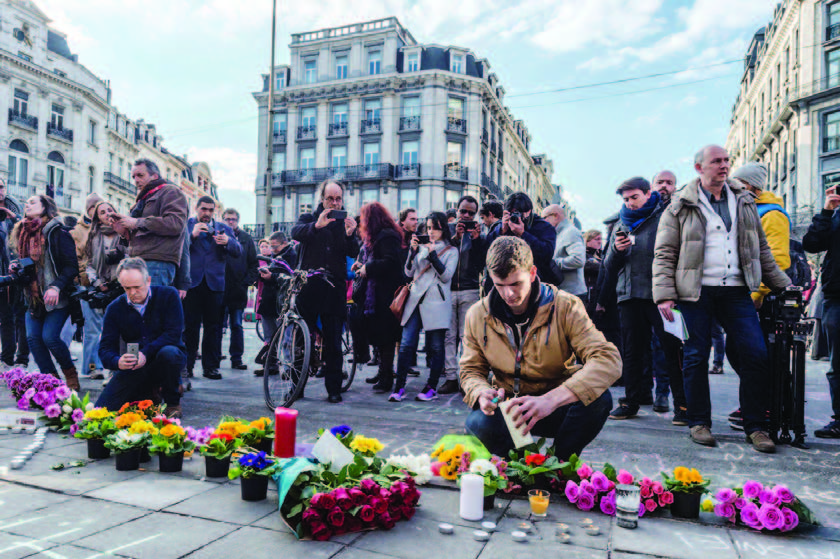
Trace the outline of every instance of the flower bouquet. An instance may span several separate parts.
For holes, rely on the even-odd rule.
[[[749,480],[741,487],[719,489],[714,496],[714,511],[715,515],[726,519],[734,524],[744,525],[755,530],[770,532],[788,532],[796,529],[801,523],[813,525],[817,525],[818,521],[808,507],[803,504],[785,485],[765,486],[755,480]]]
[[[506,490],[508,483],[508,479],[505,471],[507,467],[507,463],[497,457],[492,457],[491,460],[483,459],[478,459],[471,462],[468,468],[468,472],[482,476],[484,480],[484,510],[490,510],[494,507],[495,497],[496,493],[500,490]]]
[[[639,517],[652,513],[670,506],[674,500],[674,493],[668,490],[662,482],[654,481],[647,477],[637,481],[630,473],[625,470],[619,470],[616,479],[617,483],[627,485],[636,485],[640,487],[640,496]]]
[[[392,466],[398,470],[403,470],[410,473],[414,478],[416,485],[424,485],[430,481],[433,476],[431,468],[431,458],[428,454],[414,455],[392,455],[386,461],[387,465]]]
[[[242,446],[241,441],[228,433],[216,432],[212,432],[203,445],[199,446],[199,451],[205,458],[206,477],[215,478],[227,477],[233,451]]]
[[[141,449],[145,448],[151,435],[158,431],[150,421],[140,420],[132,423],[124,428],[119,429],[106,437],[104,445],[116,455],[116,469],[122,471],[135,470],[139,468]],[[120,427],[120,419],[130,414],[124,414],[117,417],[117,427]]]
[[[71,432],[74,437],[87,440],[88,452],[88,457],[92,459],[101,459],[110,457],[110,451],[105,445],[105,441],[106,437],[116,432],[117,428],[115,424],[113,413],[104,408],[93,408],[83,413],[82,418],[75,423]]]
[[[63,404],[73,393],[62,380],[50,375],[27,371],[21,368],[14,368],[0,374],[0,376],[6,384],[17,404],[17,409],[23,412],[42,412],[42,414],[32,414],[28,419],[29,424],[35,424],[41,418],[46,417],[48,425],[59,426],[67,425],[66,430],[70,430],[69,414],[66,421],[61,420]],[[72,407],[67,413],[72,415]]]
[[[434,446],[434,450],[431,455],[431,468],[432,474],[453,481],[457,480],[459,474],[468,471],[471,460],[480,459],[490,459],[491,455],[477,437],[469,435],[458,435],[450,434],[442,437]]]
[[[163,415],[166,406],[162,404],[155,405],[152,400],[143,400],[141,401],[127,402],[118,410],[117,414],[120,415],[126,413],[135,413],[141,415],[146,419],[151,420],[156,417]]]
[[[47,419],[48,425],[54,426],[58,432],[68,432],[73,436],[78,429],[78,423],[83,419],[85,412],[93,409],[94,405],[90,400],[89,393],[80,398],[78,394],[63,385],[56,389],[56,397],[61,409],[61,413],[56,417]]]
[[[186,431],[174,420],[163,417],[154,419],[153,424],[157,425],[158,430],[150,435],[148,447],[150,453],[159,455],[160,472],[177,472],[182,470],[185,452],[191,452],[195,447],[195,443],[187,439]]]
[[[546,489],[550,487],[556,487],[561,480],[561,470],[565,464],[568,468],[568,463],[561,463],[558,458],[554,456],[552,447],[547,447],[545,451],[540,452],[545,445],[545,439],[541,438],[535,443],[518,450],[514,449],[509,452],[507,472],[510,483],[506,492],[513,493],[519,493],[528,488],[539,488]]]
[[[577,466],[574,470],[574,475],[568,474],[567,477],[575,477],[579,480],[567,479],[564,490],[565,497],[580,510],[585,511],[596,509],[609,516],[615,515],[616,509],[616,502],[615,481],[609,478],[614,476],[614,469],[608,463],[605,467],[605,471],[594,470],[587,464],[579,460],[577,456],[573,455],[568,463],[564,463],[567,468]]]
[[[680,518],[695,519],[699,517],[701,496],[707,492],[711,479],[704,479],[696,469],[682,466],[675,468],[672,475],[662,471],[664,489],[673,494],[673,502],[670,506],[672,516]]]
[[[225,416],[221,418],[217,431],[228,434],[240,440],[240,446],[252,447],[270,454],[273,450],[274,433],[272,420],[268,417],[264,417],[250,422],[242,419],[229,416]]]
[[[266,499],[268,481],[270,477],[274,475],[280,465],[277,461],[269,459],[264,451],[246,453],[239,457],[236,463],[228,472],[229,479],[236,479],[241,477],[241,496],[244,501],[258,501]]]

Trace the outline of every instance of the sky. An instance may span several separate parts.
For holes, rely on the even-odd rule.
[[[546,153],[554,162],[553,184],[560,184],[586,229],[595,228],[621,205],[615,189],[626,178],[640,175],[649,178],[665,167],[676,172],[680,185],[694,177],[693,155],[702,145],[725,142],[732,106],[738,92],[745,50],[755,32],[772,19],[775,0],[458,0],[309,0],[305,2],[278,1],[276,64],[288,63],[291,34],[396,15],[418,42],[466,47],[489,62],[506,90],[506,104],[531,132],[533,153]],[[271,0],[35,0],[56,28],[66,33],[72,51],[99,77],[110,80],[114,105],[129,117],[155,123],[169,150],[210,164],[222,203],[240,210],[243,224],[256,222],[254,186],[257,156],[257,107],[252,95],[270,64]],[[568,88],[653,75],[667,74],[596,87]]]

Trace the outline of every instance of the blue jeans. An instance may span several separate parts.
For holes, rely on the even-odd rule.
[[[407,374],[416,355],[420,331],[422,327],[422,322],[419,307],[414,310],[403,328],[397,363],[395,392],[405,387]],[[445,359],[445,343],[446,329],[438,329],[436,330],[426,330],[425,346],[430,368],[430,375],[427,383],[431,388],[436,389],[439,379],[443,372]]]
[[[176,269],[176,265],[170,262],[156,261],[151,260],[146,262],[147,267],[151,281],[151,286],[171,286],[174,280]]]
[[[82,300],[81,304],[85,322],[83,332],[84,337],[83,342],[83,357],[81,367],[83,373],[87,373],[91,364],[93,364],[95,369],[102,369],[103,366],[99,357],[98,352],[104,314],[104,309],[92,309],[87,301]]]
[[[826,298],[824,301],[822,321],[822,327],[824,330],[827,342],[830,359],[830,364],[829,369],[826,375],[828,381],[834,420],[840,420],[840,299],[832,299]]]
[[[723,330],[719,324],[715,322],[712,327],[712,342],[714,350],[713,357],[713,363],[715,366],[722,367],[723,365],[725,355],[726,345],[725,335]]]
[[[69,306],[46,313],[44,317],[36,319],[27,311],[25,319],[28,345],[41,373],[58,376],[52,358],[54,356],[62,369],[73,369],[72,357],[67,346],[61,338],[61,332],[70,314]]]
[[[602,429],[612,408],[612,394],[607,389],[602,395],[587,406],[579,402],[560,407],[548,416],[537,422],[531,434],[541,437],[553,438],[555,455],[562,461],[567,459],[573,454],[580,455],[583,450],[598,434]],[[485,415],[480,409],[476,409],[467,417],[466,430],[477,437],[492,454],[504,457],[513,449],[513,443],[501,412],[497,412],[490,416]]]
[[[156,389],[160,387],[163,400],[168,406],[180,405],[179,385],[180,381],[180,373],[186,361],[186,357],[183,351],[175,346],[165,346],[158,351],[153,360],[149,360],[144,367],[136,370],[116,370],[96,402],[96,407],[105,407],[110,410],[118,410],[124,403],[138,400],[151,399]]]
[[[690,335],[685,344],[683,369],[689,421],[689,426],[704,425],[711,427],[711,406],[708,373],[708,365],[711,349],[713,324],[716,319],[727,335],[727,342],[743,365],[736,371],[740,378],[739,396],[746,434],[767,429],[765,414],[769,407],[768,379],[769,363],[767,349],[757,313],[747,287],[717,287],[703,286],[698,302],[679,301],[678,305],[683,314]]]

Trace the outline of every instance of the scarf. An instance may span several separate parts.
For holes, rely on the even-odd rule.
[[[114,248],[121,239],[111,227],[98,222],[91,231],[88,240],[88,251],[89,265],[95,272],[98,278],[104,282],[108,283],[115,279],[115,272],[118,264],[110,265],[107,264],[106,252]]]
[[[135,206],[131,209],[131,218],[142,218],[147,198],[167,184],[163,179],[157,179],[152,181],[151,181],[138,193]]]
[[[632,231],[653,213],[660,203],[660,195],[654,190],[645,204],[640,208],[636,210],[629,209],[626,205],[621,207],[620,216],[622,223]]]
[[[21,258],[31,258],[36,264],[37,272],[30,282],[26,287],[26,291],[31,309],[41,308],[44,306],[42,293],[39,284],[38,278],[43,276],[43,261],[42,261],[45,242],[43,231],[46,224],[41,218],[25,218],[22,223],[18,240],[18,250]]]

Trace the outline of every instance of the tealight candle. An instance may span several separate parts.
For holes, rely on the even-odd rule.
[[[481,525],[484,530],[488,532],[493,532],[496,530],[497,526],[494,522],[488,521],[484,521]]]
[[[451,524],[445,523],[441,523],[438,528],[440,533],[449,535],[454,533],[454,526]]]
[[[558,523],[556,526],[556,531],[558,534],[563,533],[568,533],[570,529],[570,528],[567,524],[563,523]]]
[[[588,535],[592,536],[596,536],[600,534],[600,530],[597,526],[591,525],[587,527],[586,526],[585,530]]]
[[[518,532],[519,531],[523,531],[521,532],[529,533],[533,530],[532,526],[528,523],[526,522],[522,522],[517,525]]]
[[[25,462],[26,461],[20,458],[15,458],[11,460],[10,465],[12,469],[18,469],[22,468]]]
[[[514,541],[522,543],[523,542],[527,541],[528,536],[526,532],[525,532],[517,530],[511,532],[511,536]]]
[[[560,543],[568,544],[571,540],[571,536],[567,533],[558,533],[556,536],[557,541]]]
[[[488,541],[490,537],[489,533],[483,530],[477,530],[473,532],[473,537],[476,541],[485,542],[483,541]]]
[[[578,521],[580,526],[585,526],[592,525],[592,520],[589,518],[584,518]]]

